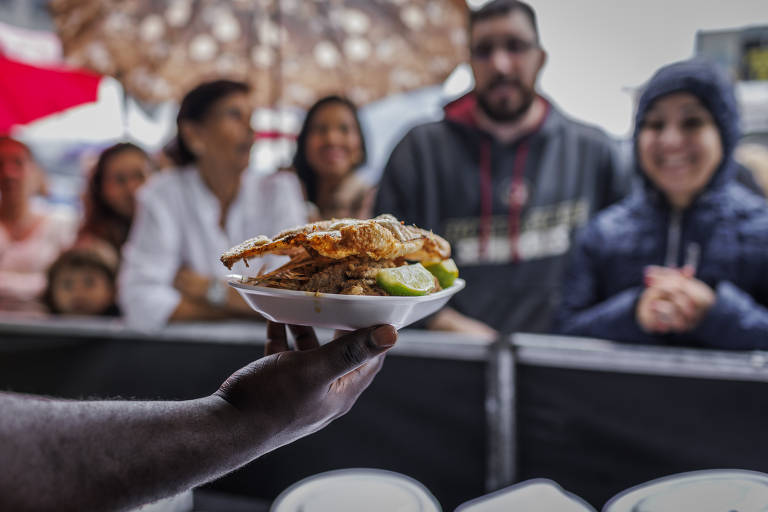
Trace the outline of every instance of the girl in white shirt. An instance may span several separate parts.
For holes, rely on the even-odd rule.
[[[179,167],[155,176],[139,191],[136,216],[124,251],[118,286],[119,303],[129,325],[141,329],[157,328],[170,321],[212,320],[253,314],[236,292],[225,284],[225,276],[230,272],[219,262],[219,256],[227,249],[245,239],[264,234],[271,236],[282,230],[306,222],[306,212],[299,183],[293,174],[281,172],[263,177],[247,171],[254,134],[250,124],[252,110],[249,98],[250,87],[240,82],[220,80],[202,84],[188,93],[182,101],[177,118],[178,133],[170,154]],[[252,271],[265,264],[272,266],[278,263],[253,261]],[[233,273],[246,273],[246,268],[234,268]]]

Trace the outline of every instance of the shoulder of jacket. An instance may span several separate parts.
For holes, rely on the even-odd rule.
[[[590,232],[590,237],[602,240],[609,240],[626,235],[630,231],[632,227],[636,227],[639,220],[647,217],[647,211],[640,212],[640,210],[646,210],[631,196],[598,212],[594,218],[590,222],[586,231]]]
[[[414,126],[409,129],[403,139],[416,140],[421,140],[430,139],[436,137],[441,137],[453,133],[457,129],[466,128],[455,122],[445,119],[444,119],[422,123]]]
[[[758,195],[737,182],[731,182],[725,187],[723,196],[719,205],[721,208],[726,209],[736,218],[740,225],[745,227],[763,230],[768,230],[768,204],[765,198]]]
[[[560,129],[578,139],[591,144],[608,145],[614,144],[612,138],[599,126],[582,121],[574,119],[554,106],[551,106],[550,116],[553,116],[553,121]]]

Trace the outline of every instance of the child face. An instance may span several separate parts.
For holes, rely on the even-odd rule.
[[[52,291],[52,299],[61,314],[82,315],[98,315],[104,313],[114,302],[114,287],[105,272],[98,268],[90,267],[64,267],[55,275]]]

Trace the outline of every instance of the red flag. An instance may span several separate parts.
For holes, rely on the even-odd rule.
[[[85,71],[77,71],[55,67],[39,67],[12,60],[0,53],[0,133],[7,133],[13,125],[24,124],[77,105],[96,101],[101,76]]]

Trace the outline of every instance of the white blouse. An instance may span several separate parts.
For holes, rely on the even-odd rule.
[[[243,173],[238,194],[228,210],[224,231],[219,224],[221,204],[204,183],[195,167],[160,172],[143,186],[137,197],[137,213],[128,239],[124,247],[118,285],[118,301],[127,324],[135,329],[150,330],[163,326],[176,308],[181,298],[180,292],[173,287],[173,279],[183,265],[202,275],[222,278],[231,273],[252,273],[266,263],[269,269],[285,262],[284,256],[252,260],[249,270],[240,262],[230,271],[219,260],[223,252],[246,239],[261,235],[272,236],[285,229],[306,223],[307,213],[298,179],[293,173],[279,172],[269,175],[260,175],[247,171]]]

